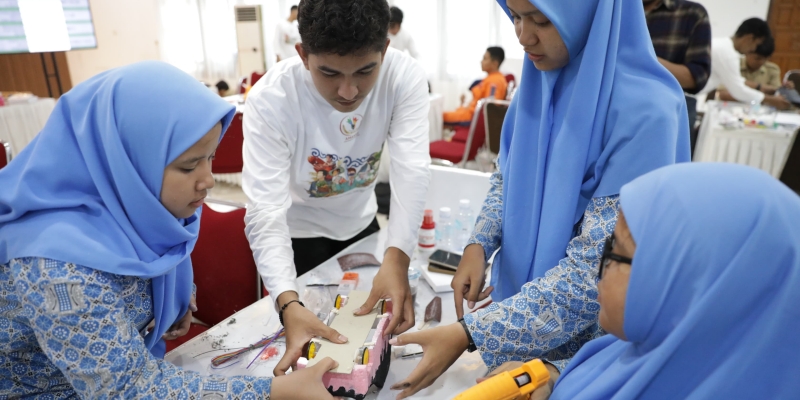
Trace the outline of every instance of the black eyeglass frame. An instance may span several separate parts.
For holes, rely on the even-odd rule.
[[[607,238],[605,242],[603,252],[600,260],[598,274],[598,279],[602,279],[603,269],[609,264],[611,260],[630,265],[633,261],[632,258],[625,257],[611,252],[611,248],[612,250],[615,240],[613,234]]]

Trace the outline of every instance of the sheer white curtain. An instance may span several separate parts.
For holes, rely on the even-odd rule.
[[[237,53],[234,13],[234,5],[241,4],[242,0],[159,0],[159,7],[161,23],[161,55],[163,60],[172,64],[201,80],[212,84],[221,79],[233,83],[237,78],[235,72]]]
[[[519,80],[524,53],[517,40],[512,23],[495,0],[391,0],[390,4],[399,7],[404,13],[403,29],[414,37],[420,56],[419,60],[428,74],[433,91],[444,95],[445,101],[445,109],[457,108],[460,94],[466,93],[470,83],[484,76],[480,68],[480,62],[486,48],[490,46],[500,46],[504,48],[506,59],[501,69],[504,73],[513,73]]]
[[[507,58],[500,70],[506,73],[512,73],[519,78],[524,54],[517,40],[512,23],[494,0],[390,0],[390,4],[400,7],[404,13],[403,29],[414,37],[420,56],[419,60],[428,74],[433,91],[444,95],[446,109],[456,108],[461,93],[465,93],[470,83],[483,76],[479,63],[488,46],[502,46]],[[224,78],[230,85],[237,80],[237,53],[234,5],[261,5],[266,63],[269,69],[275,62],[273,39],[276,23],[288,16],[290,7],[297,4],[299,0],[158,0],[160,5],[162,59],[175,65],[199,79],[212,83]]]

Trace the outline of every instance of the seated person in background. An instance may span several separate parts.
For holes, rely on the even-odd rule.
[[[743,22],[733,37],[720,37],[712,40],[712,64],[711,75],[706,86],[699,94],[707,94],[723,85],[733,100],[748,104],[752,102],[760,103],[787,110],[791,104],[780,96],[768,95],[745,84],[745,79],[741,75],[741,56],[754,52],[756,48],[771,36],[770,29],[766,21],[756,18],[752,18]]]
[[[460,107],[454,111],[444,112],[444,120],[445,124],[469,123],[472,120],[475,109],[479,100],[492,96],[497,99],[506,99],[507,82],[504,75],[498,71],[504,59],[504,50],[500,47],[489,47],[485,53],[481,62],[481,69],[488,74],[480,83],[472,86],[470,90],[473,97],[469,105]],[[464,100],[462,95],[462,105]]]
[[[222,97],[226,96],[229,89],[230,89],[228,84],[223,80],[221,80],[214,85],[217,89],[218,94]]]
[[[402,24],[404,16],[403,12],[398,7],[392,6],[390,9],[390,20],[388,32],[388,37],[390,41],[389,46],[402,52],[406,52],[413,58],[417,59],[419,55],[416,49],[414,40],[407,30],[402,30]]]
[[[195,306],[190,255],[198,238],[201,206],[208,190],[215,186],[210,167],[219,141],[235,115],[235,109],[190,76],[167,63],[148,61],[110,70],[81,83],[60,98],[42,131],[0,174],[0,280],[0,398],[166,399],[171,398],[333,399],[321,383],[322,374],[336,363],[328,358],[316,372],[300,370],[286,377],[216,376],[185,370],[163,360],[166,339],[174,339],[187,333]]]
[[[774,52],[774,38],[770,37],[757,47],[755,51],[747,54],[741,61],[741,75],[746,79],[745,84],[768,95],[775,95],[777,90],[782,87],[780,66],[768,60]],[[721,87],[718,92],[721,100],[731,101],[735,100],[725,88]],[[794,88],[794,84],[790,81],[786,86]]]

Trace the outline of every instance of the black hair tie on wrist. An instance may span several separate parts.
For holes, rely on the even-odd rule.
[[[304,303],[299,300],[291,300],[283,305],[280,310],[279,313],[279,320],[281,324],[285,327],[283,319],[283,314],[285,309],[291,304],[296,302],[297,303],[304,307],[305,307]]]

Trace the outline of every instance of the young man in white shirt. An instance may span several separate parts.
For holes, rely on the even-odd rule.
[[[414,313],[407,275],[411,255],[416,245],[429,183],[428,100],[426,76],[421,67],[409,56],[388,47],[389,6],[385,0],[350,0],[344,1],[302,0],[299,5],[299,29],[302,40],[296,47],[300,57],[285,61],[272,68],[249,92],[244,112],[243,189],[249,200],[246,218],[246,232],[261,276],[280,313],[286,331],[287,351],[273,372],[282,376],[301,354],[302,348],[313,336],[321,336],[333,342],[344,343],[347,339],[323,323],[299,302],[295,273],[304,273],[343,249],[349,244],[377,230],[374,182],[379,167],[383,143],[387,141],[393,160],[391,164],[392,210],[383,262],[375,278],[369,299],[359,310],[365,314],[382,298],[392,298],[394,315],[386,329],[399,334],[414,325]]]
[[[712,40],[712,53],[711,74],[705,87],[699,94],[706,94],[724,85],[730,95],[739,102],[748,103],[753,102],[776,106],[786,101],[776,96],[767,96],[762,92],[747,86],[740,72],[741,56],[752,52],[771,35],[770,29],[766,21],[756,18],[752,18],[743,22],[733,37],[720,37]]]
[[[297,51],[295,49],[295,45],[301,41],[298,29],[297,18],[298,20],[298,6],[295,5],[291,7],[289,17],[285,20],[279,21],[276,26],[274,42],[275,42],[275,50],[278,62],[292,57],[297,55]]]
[[[391,12],[391,17],[389,27],[389,31],[390,46],[402,52],[407,51],[410,56],[416,59],[419,57],[413,37],[409,34],[407,30],[402,30],[403,12],[398,7],[392,6],[390,10]]]

